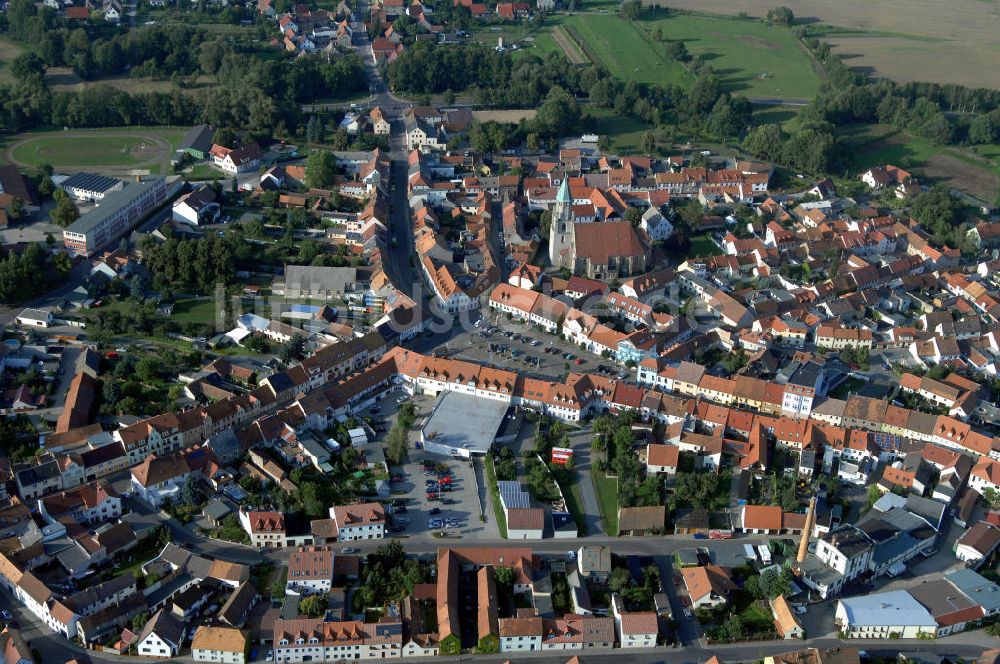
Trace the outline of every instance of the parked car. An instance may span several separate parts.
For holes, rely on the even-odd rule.
[[[440,508],[435,507],[430,510],[429,514],[434,515],[440,514],[441,511]]]
[[[346,554],[345,555],[358,553],[359,550],[357,548],[349,547],[345,547],[340,550],[341,555],[342,554]]]

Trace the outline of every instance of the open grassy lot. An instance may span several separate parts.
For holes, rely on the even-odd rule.
[[[13,77],[9,70],[10,62],[22,52],[21,47],[6,39],[0,39],[0,82],[4,83],[13,82]]]
[[[651,127],[634,118],[617,114],[614,110],[586,107],[585,114],[585,122],[588,129],[599,135],[608,137],[612,151],[624,154],[641,152],[642,139],[644,135]]]
[[[971,149],[937,146],[926,140],[880,126],[846,128],[843,133],[849,153],[852,154],[851,171],[857,173],[875,165],[891,163],[911,171],[932,183],[940,183],[959,190],[988,202],[1000,203],[1000,146],[977,146]]]
[[[727,89],[747,96],[783,99],[811,98],[819,89],[820,79],[811,57],[804,49],[789,29],[756,22],[713,16],[675,14],[668,17],[645,20],[640,23],[650,31],[658,26],[666,40],[682,40],[690,54],[700,56],[711,65]]]
[[[610,73],[623,79],[649,84],[683,83],[690,79],[690,75],[682,65],[666,55],[664,49],[652,43],[639,33],[633,25],[619,16],[612,14],[596,14],[588,13],[564,17],[563,25],[573,29],[583,42],[584,50],[593,52]]]
[[[174,308],[171,319],[181,322],[192,322],[206,324],[210,325],[214,324],[216,316],[216,306],[213,298],[207,298],[205,299],[183,299],[176,302]]]
[[[901,81],[933,81],[979,87],[1000,88],[1000,51],[997,47],[996,28],[1000,9],[994,0],[956,0],[946,3],[935,0],[836,0],[791,0],[782,3],[790,8],[801,22],[813,24],[819,22],[847,29],[826,38],[836,51],[848,58],[847,63],[875,74]],[[671,8],[736,16],[740,11],[761,18],[777,3],[769,0],[643,0],[645,4],[655,4]]]

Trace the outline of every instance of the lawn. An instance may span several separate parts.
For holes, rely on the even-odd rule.
[[[186,174],[188,181],[194,181],[219,180],[227,176],[219,170],[210,164],[197,164],[190,169]]]
[[[210,298],[206,299],[192,299],[181,299],[175,303],[171,319],[182,323],[187,322],[192,322],[213,325],[216,319],[216,308],[214,299]]]
[[[696,257],[719,255],[722,251],[714,242],[708,233],[695,235],[690,238],[690,248],[687,253],[689,257]]]
[[[582,42],[585,52],[592,53],[614,76],[647,84],[683,83],[690,80],[690,75],[684,66],[668,56],[662,46],[655,44],[639,33],[633,25],[617,14],[588,14],[565,17],[562,23],[576,32]]]
[[[492,456],[488,454],[484,463],[486,479],[493,509],[494,517],[497,523],[499,534],[504,539],[508,539],[507,526],[505,517],[500,499],[494,464]]]
[[[674,14],[666,18],[648,18],[640,21],[640,25],[651,31],[658,27],[666,40],[682,40],[690,54],[699,56],[712,67],[727,90],[747,96],[786,99],[812,98],[818,91],[821,81],[810,56],[799,43],[788,28],[750,21],[715,16]]]
[[[584,536],[588,534],[587,521],[581,492],[578,481],[560,483],[559,486],[565,500],[567,509],[572,515],[578,530],[579,536]]]
[[[12,60],[18,56],[22,51],[21,47],[6,39],[0,39],[0,82],[13,82],[13,77],[9,70],[9,66]]]
[[[600,136],[607,136],[612,150],[623,154],[638,153],[642,151],[642,141],[644,134],[652,128],[641,121],[631,117],[620,115],[611,109],[588,108],[585,110],[584,125],[588,131],[592,131]]]
[[[607,477],[605,473],[599,471],[592,467],[592,478],[601,513],[602,524],[606,535],[617,536],[618,532],[618,514],[617,479]]]

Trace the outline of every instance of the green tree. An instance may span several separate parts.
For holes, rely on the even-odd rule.
[[[642,10],[642,4],[641,0],[622,0],[619,10],[622,16],[629,20],[636,20],[639,16]]]
[[[321,617],[325,615],[328,605],[326,596],[321,594],[305,596],[299,602],[298,609],[300,614],[315,618]]]
[[[794,15],[791,9],[785,6],[778,6],[768,11],[767,16],[768,22],[784,25],[789,25],[793,23],[794,19]]]
[[[312,188],[325,188],[330,186],[334,183],[336,174],[336,165],[334,156],[330,151],[324,150],[314,150],[307,159],[305,180],[307,185]]]
[[[508,566],[498,566],[494,568],[494,575],[497,586],[504,588],[511,589],[516,576],[514,569]]]
[[[400,464],[406,459],[408,450],[407,433],[406,429],[401,427],[397,423],[390,431],[386,439],[387,445],[387,459],[393,464]]]
[[[631,576],[627,568],[621,567],[615,567],[612,571],[609,577],[608,584],[608,588],[611,592],[621,594],[631,585]]]
[[[53,193],[53,197],[56,202],[56,206],[50,214],[50,218],[53,223],[63,227],[67,227],[79,218],[80,214],[76,206],[66,193],[60,189],[56,189]]]
[[[634,227],[638,227],[640,224],[642,219],[643,213],[642,209],[635,207],[630,207],[626,210],[625,219]]]
[[[144,357],[137,362],[134,369],[135,375],[139,380],[145,383],[151,383],[159,379],[162,369],[161,361],[156,357]]]
[[[532,123],[539,133],[551,137],[566,135],[575,132],[579,126],[581,115],[580,108],[574,97],[561,87],[555,85],[549,92]]]
[[[983,493],[983,497],[987,504],[993,509],[1000,509],[1000,492],[992,488],[986,488]]]

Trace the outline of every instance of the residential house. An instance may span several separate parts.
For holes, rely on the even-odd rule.
[[[145,657],[167,659],[177,656],[183,643],[186,630],[186,626],[170,612],[162,608],[146,623],[135,642],[138,654]]]
[[[248,660],[249,642],[246,635],[240,630],[232,627],[223,627],[202,625],[198,627],[192,640],[191,653],[194,661],[205,662],[214,662],[222,664],[245,664]]]

